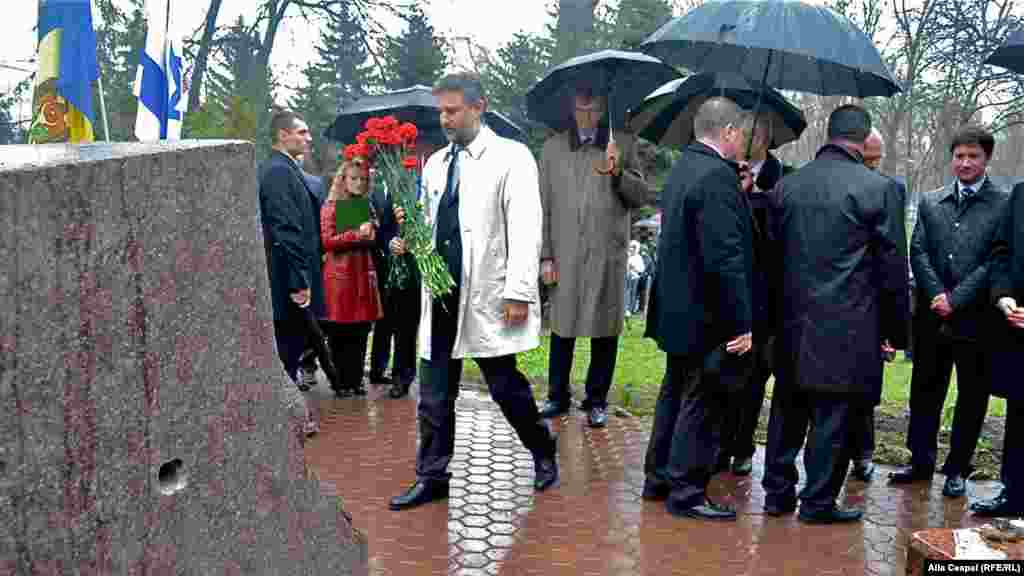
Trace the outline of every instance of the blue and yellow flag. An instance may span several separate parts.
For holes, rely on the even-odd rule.
[[[29,138],[30,143],[65,142],[77,143],[94,141],[94,112],[92,102],[92,83],[98,79],[96,37],[93,29],[90,0],[39,0],[39,39],[38,54],[39,68],[36,76],[33,111],[34,115]]]

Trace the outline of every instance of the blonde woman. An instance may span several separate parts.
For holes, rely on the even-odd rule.
[[[338,202],[367,195],[369,175],[365,165],[351,161],[344,161],[332,181],[328,197],[320,213],[321,239],[327,257],[322,270],[326,312],[325,322],[334,362],[339,375],[339,384],[335,391],[338,396],[365,395],[367,390],[362,384],[368,337],[373,322],[381,318],[382,312],[376,271],[372,254],[376,237],[376,224],[371,221],[363,223],[358,229],[338,232],[336,224],[336,207]]]

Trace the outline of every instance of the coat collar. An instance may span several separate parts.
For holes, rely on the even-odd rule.
[[[828,143],[821,147],[817,153],[816,158],[824,156],[832,158],[856,163],[863,164],[863,156],[857,151],[848,149],[837,144]]]
[[[739,164],[736,162],[723,157],[714,149],[701,142],[695,140],[687,146],[687,150],[693,153],[699,154],[715,158],[727,164],[739,173]]]
[[[994,186],[991,179],[986,173],[983,177],[981,185],[972,196],[981,200],[987,200],[991,199],[994,190]],[[943,187],[943,191],[939,198],[939,202],[950,201],[956,202],[959,180],[954,178],[952,182]]]
[[[468,156],[475,160],[479,160],[482,155],[497,136],[487,125],[481,124],[480,131],[470,144],[462,149]],[[449,143],[445,150],[445,154],[444,158],[446,162],[451,160],[454,151],[455,143]]]
[[[599,124],[593,141],[588,145],[599,149],[604,150],[608,143],[609,139],[609,129],[606,123]],[[579,132],[574,121],[570,128],[566,131],[569,144],[570,150],[574,152],[581,148],[582,144],[579,136]]]

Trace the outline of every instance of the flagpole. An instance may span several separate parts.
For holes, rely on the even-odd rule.
[[[100,110],[104,129],[105,141],[110,142],[109,125],[107,111],[105,104],[104,90],[102,80],[102,67],[98,65],[97,75],[98,89],[100,104]],[[92,0],[90,0],[90,12],[92,12]]]

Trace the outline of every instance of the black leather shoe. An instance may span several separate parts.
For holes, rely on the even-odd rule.
[[[607,424],[608,417],[606,408],[594,407],[589,410],[588,415],[588,426],[592,428],[604,428]]]
[[[412,508],[434,501],[448,498],[449,492],[449,483],[436,480],[419,480],[403,494],[392,498],[389,503],[389,509],[394,510],[400,510]]]
[[[403,397],[408,394],[409,388],[410,387],[398,383],[392,384],[389,390],[389,397],[393,399],[399,399]]]
[[[854,464],[852,472],[852,476],[858,480],[865,482],[870,482],[872,478],[876,468],[872,461],[868,460],[864,460]]]
[[[670,514],[679,517],[693,518],[705,520],[726,521],[734,521],[736,518],[736,511],[716,504],[705,498],[704,502],[698,505],[689,508],[677,509],[671,504],[671,501],[666,502],[666,508]]]
[[[641,496],[643,500],[654,501],[659,501],[667,499],[671,488],[669,484],[652,480],[648,477],[644,482],[643,490]]]
[[[559,472],[556,459],[549,457],[540,459],[535,462],[535,476],[534,487],[537,492],[542,492],[558,484],[559,480]]]
[[[369,376],[369,383],[377,385],[389,385],[393,383],[392,379],[385,376],[383,374],[379,375],[374,374]]]
[[[560,416],[569,413],[569,405],[558,403],[548,400],[540,410],[540,416],[543,418],[551,418]]]
[[[352,389],[352,393],[356,396],[367,396],[368,392],[364,385],[361,383]]]
[[[957,474],[947,476],[942,492],[943,495],[949,498],[958,498],[964,496],[966,489],[966,483],[963,477]]]
[[[798,515],[798,520],[805,523],[812,524],[826,524],[849,523],[860,521],[863,515],[862,510],[848,509],[841,509],[837,507],[821,511],[811,512],[800,511]]]
[[[739,476],[748,476],[752,471],[752,458],[737,458],[733,460],[732,467],[732,474]]]
[[[976,516],[983,517],[1013,517],[1024,516],[1024,506],[1014,506],[1005,495],[1005,493],[1002,493],[994,498],[975,502],[970,505],[970,509]]]
[[[906,484],[924,481],[931,481],[934,472],[933,470],[912,466],[908,466],[889,473],[889,482],[892,484]]]
[[[792,514],[797,509],[797,503],[795,499],[783,501],[773,501],[765,499],[764,511],[766,515],[777,517]]]
[[[353,391],[348,388],[342,388],[335,387],[333,390],[337,398],[347,398],[353,396]]]

